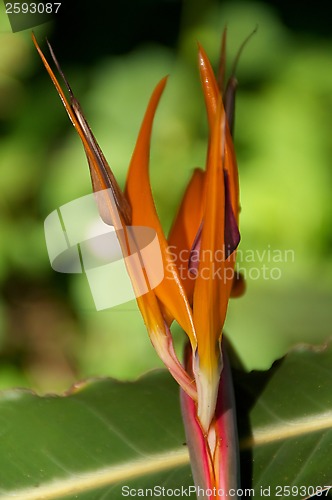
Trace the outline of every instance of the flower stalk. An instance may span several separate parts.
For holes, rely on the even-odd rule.
[[[235,402],[230,364],[224,342],[223,343],[223,368],[219,383],[215,414],[207,435],[203,431],[198,418],[195,404],[182,388],[180,391],[181,407],[190,457],[191,466],[196,487],[197,498],[204,500],[220,499],[231,496],[237,500],[240,498],[238,494],[240,487],[240,467]],[[187,367],[190,368],[191,362],[190,357],[191,353],[187,349],[186,354]]]

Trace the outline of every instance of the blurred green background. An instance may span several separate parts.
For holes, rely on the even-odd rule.
[[[63,5],[54,23],[37,27],[34,32],[46,53],[45,36],[49,38],[65,73],[82,105],[88,120],[116,176],[123,185],[138,129],[149,97],[156,83],[166,74],[171,75],[156,118],[151,155],[151,176],[156,202],[164,227],[167,232],[194,166],[204,166],[207,140],[207,126],[197,67],[197,40],[201,42],[215,65],[218,58],[221,31],[227,22],[229,62],[233,59],[242,41],[258,25],[258,32],[245,49],[237,70],[239,85],[236,115],[236,142],[241,184],[241,241],[239,266],[247,277],[247,295],[231,302],[225,329],[246,368],[266,368],[296,343],[321,344],[332,335],[332,167],[332,35],[329,23],[331,11],[303,5],[260,2],[150,0],[104,3],[98,0],[87,5],[75,0]],[[45,245],[43,222],[48,214],[65,203],[91,192],[90,179],[83,149],[33,46],[29,31],[13,34],[5,33],[6,18],[0,18],[0,115],[0,387],[29,386],[40,392],[62,391],[79,378],[106,375],[129,379],[161,364],[151,346],[135,302],[100,312],[96,312],[85,275],[60,275],[51,269]],[[183,335],[176,330],[177,343],[183,343]]]

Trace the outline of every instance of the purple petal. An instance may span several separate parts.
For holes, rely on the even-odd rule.
[[[225,220],[224,233],[225,255],[227,259],[236,249],[240,241],[240,234],[235,216],[232,208],[231,201],[230,193],[228,172],[224,170],[225,199]]]
[[[194,274],[196,273],[198,269],[199,259],[200,248],[201,242],[201,237],[203,225],[203,220],[200,225],[194,240],[190,253],[188,264],[188,268],[190,273]]]

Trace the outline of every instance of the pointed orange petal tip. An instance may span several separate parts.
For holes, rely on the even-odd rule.
[[[198,54],[199,69],[200,75],[205,101],[207,111],[208,119],[210,130],[212,129],[216,112],[217,104],[219,93],[218,85],[211,65],[207,55],[205,51],[202,46],[198,44],[199,49]]]

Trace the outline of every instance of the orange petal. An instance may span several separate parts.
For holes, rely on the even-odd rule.
[[[190,274],[188,266],[189,262],[190,252],[201,223],[203,214],[204,196],[204,186],[205,172],[197,167],[194,171],[191,179],[187,187],[168,239],[170,252],[179,270],[179,273],[189,301],[191,303],[195,281]]]
[[[202,46],[198,43],[199,49],[198,55],[199,63],[199,68],[200,74],[204,95],[208,118],[209,127],[211,131],[215,121],[215,117],[218,97],[220,94],[218,88],[218,84],[215,77],[214,73],[209,60],[205,51]]]
[[[176,266],[168,249],[168,244],[163,232],[156,210],[154,203],[150,184],[149,173],[149,162],[150,142],[153,120],[159,100],[166,84],[166,77],[157,86],[152,95],[141,127],[130,165],[125,192],[128,200],[132,208],[132,224],[135,225],[151,227],[157,232],[162,255],[165,275],[163,282],[153,290],[167,311],[167,316],[176,319],[181,326],[188,335],[193,346],[197,345],[194,332],[191,309],[183,286],[180,279]]]
[[[225,120],[225,134],[219,139],[223,141],[223,152],[224,158],[223,167],[228,174],[230,199],[233,213],[238,224],[240,207],[239,206],[239,185],[237,164],[234,147],[227,120]],[[210,132],[212,135],[212,128],[215,121],[217,101],[220,96],[217,83],[209,60],[203,48],[199,47],[199,67],[204,96],[207,110]],[[227,302],[231,292],[232,277],[234,273],[235,258],[236,254],[235,251],[225,263],[224,272],[227,277],[224,293],[224,300],[220,301],[219,311],[220,317],[224,316],[227,306]],[[224,30],[223,41],[222,57],[224,57],[223,53],[225,45],[225,32]]]
[[[214,73],[206,53],[203,48],[199,45],[199,68],[205,101],[207,111],[210,133],[215,122],[215,118],[218,96],[220,95]],[[226,122],[226,136],[225,159],[224,167],[229,173],[229,181],[231,200],[233,210],[236,220],[238,220],[239,208],[239,197],[238,174],[235,154],[232,140],[227,121]]]
[[[212,132],[206,176],[206,184],[205,207],[201,240],[200,259],[194,294],[194,320],[198,344],[198,350],[201,360],[209,364],[210,358],[215,356],[216,345],[220,335],[226,312],[227,300],[225,292],[225,282],[224,269],[225,265],[224,246],[225,192],[223,166],[221,149],[223,136],[225,144],[225,113],[220,99],[219,101],[215,122]],[[220,315],[218,305],[223,304],[225,310],[223,316]]]
[[[225,272],[224,226],[225,214],[225,190],[223,164],[224,154],[222,154],[225,143],[225,128],[226,118],[224,109],[220,98],[219,98],[214,126],[212,132],[207,164],[205,204],[200,251],[200,259],[194,292],[193,310],[197,341],[197,350],[194,361],[194,368],[198,394],[198,416],[204,429],[207,430],[213,416],[215,409],[220,374],[222,367],[222,363],[220,351],[220,339],[228,302]]]
[[[206,492],[213,489],[216,485],[215,480],[215,472],[213,466],[213,457],[205,434],[197,417],[197,408],[193,400],[180,389],[180,394],[181,408],[187,443],[190,456],[191,467],[196,488],[200,488]],[[188,372],[191,373],[192,367],[192,350],[185,348],[185,366]],[[211,495],[199,495],[199,498],[206,500],[216,499],[212,492]]]

